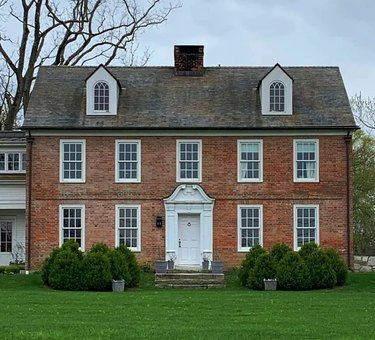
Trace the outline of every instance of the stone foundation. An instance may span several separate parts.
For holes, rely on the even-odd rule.
[[[354,271],[357,272],[375,272],[375,256],[354,256]]]

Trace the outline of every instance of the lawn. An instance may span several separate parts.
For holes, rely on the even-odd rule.
[[[228,275],[228,288],[218,290],[156,290],[152,284],[152,274],[143,274],[142,284],[140,289],[117,293],[70,292],[54,291],[43,287],[39,274],[27,275],[0,275],[0,339],[7,339],[187,339],[265,339],[269,338],[288,339],[375,339],[375,274],[350,274],[348,285],[340,289],[303,292],[264,292],[252,291],[239,287],[234,275]]]

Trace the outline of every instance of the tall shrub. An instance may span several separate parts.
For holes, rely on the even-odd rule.
[[[126,282],[128,288],[129,287],[134,287],[138,285],[139,284],[140,276],[140,269],[135,256],[125,245],[122,245],[115,249],[125,256],[125,257],[129,272],[129,282]]]
[[[257,260],[259,256],[266,253],[266,252],[262,247],[262,246],[258,244],[251,248],[247,254],[240,267],[239,274],[239,278],[242,285],[243,286],[248,286],[248,282],[250,271],[254,268],[256,260]]]
[[[264,290],[264,279],[272,279],[276,278],[276,270],[274,261],[270,254],[264,253],[259,256],[255,262],[254,268],[250,270],[249,275],[248,281],[248,285],[251,289],[258,290]]]
[[[108,255],[104,253],[100,252],[89,252],[84,258],[83,260],[84,276],[83,280],[84,284],[84,288],[95,291],[102,291],[109,290],[112,280],[110,263]]]
[[[271,256],[277,265],[288,253],[289,253],[292,251],[290,247],[283,243],[278,243],[273,246],[270,253]]]
[[[346,264],[340,256],[337,250],[336,250],[332,248],[329,248],[324,250],[325,253],[328,257],[330,261],[332,267],[336,274],[336,278],[337,280],[336,285],[339,286],[343,286],[345,283],[347,278],[348,272]]]

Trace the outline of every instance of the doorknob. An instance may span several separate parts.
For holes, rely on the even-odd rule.
[[[179,248],[181,248],[181,239],[179,239]]]

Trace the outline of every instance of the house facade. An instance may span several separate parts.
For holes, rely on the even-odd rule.
[[[22,131],[0,131],[0,265],[8,265],[12,262],[24,262],[25,258],[25,217],[26,195],[26,140]]]
[[[39,268],[52,249],[68,239],[75,239],[85,251],[97,242],[104,242],[111,246],[126,245],[135,252],[139,261],[151,263],[155,260],[173,258],[179,267],[200,267],[203,258],[223,260],[226,266],[238,266],[246,252],[257,243],[269,248],[282,241],[297,250],[306,242],[315,242],[324,247],[335,247],[351,265],[352,229],[351,214],[351,134],[356,128],[339,69],[335,67],[283,67],[277,64],[273,67],[203,67],[203,46],[175,46],[175,67],[40,67],[24,125],[28,138],[30,192],[27,197],[28,263],[30,269]]]

